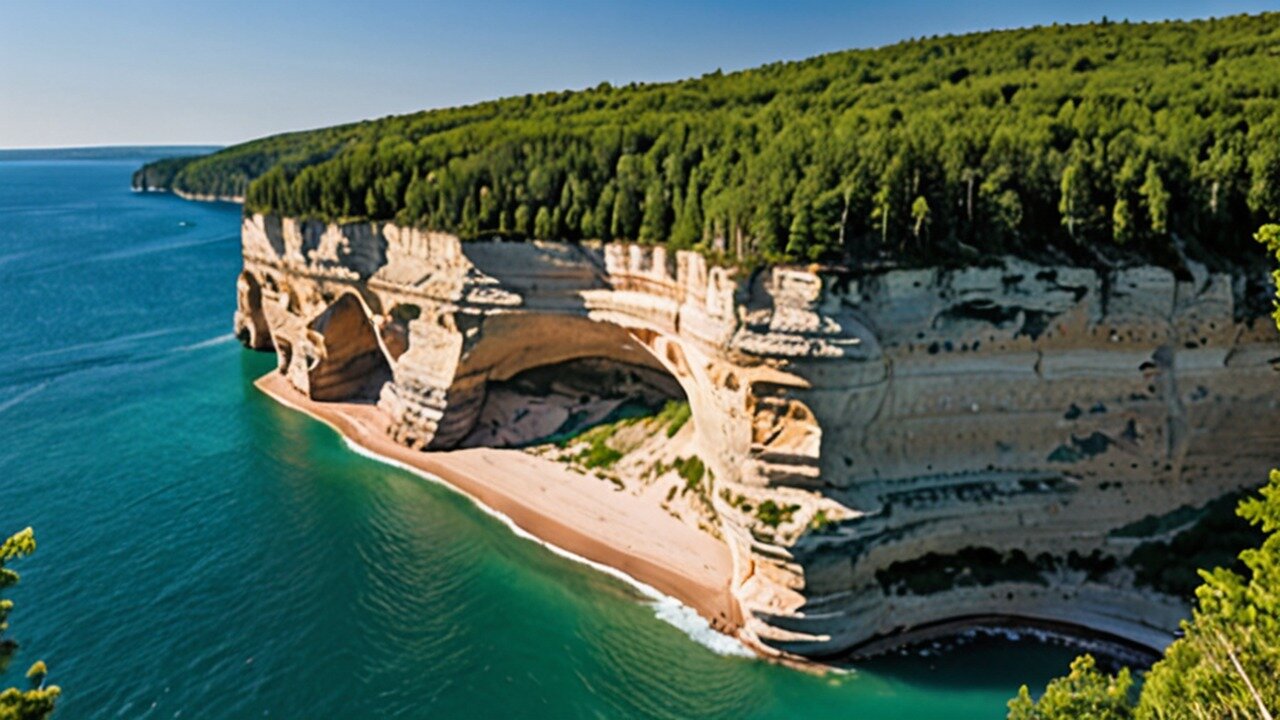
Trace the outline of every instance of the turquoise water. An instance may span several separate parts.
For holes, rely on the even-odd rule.
[[[653,604],[623,583],[530,543],[449,490],[354,454],[328,428],[266,400],[250,383],[274,364],[271,356],[243,350],[229,335],[238,258],[238,208],[129,192],[128,179],[137,162],[127,160],[0,162],[0,395],[0,533],[34,525],[40,550],[20,565],[12,634],[24,647],[4,681],[13,685],[30,662],[43,657],[64,694],[60,718],[434,717],[573,718],[997,718],[1022,681],[1036,686],[1065,669],[1072,650],[1038,643],[983,638],[946,652],[881,659],[842,677],[816,677],[748,659],[716,655],[655,615]]]

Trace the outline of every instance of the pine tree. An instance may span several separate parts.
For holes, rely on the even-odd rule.
[[[533,234],[535,238],[548,240],[552,240],[556,239],[551,214],[545,206],[541,206],[538,210],[535,216]]]
[[[667,192],[660,179],[651,180],[646,190],[644,202],[643,215],[638,237],[639,242],[653,244],[665,242],[670,238],[670,219],[671,209]]]
[[[813,237],[809,206],[803,203],[795,213],[789,228],[787,244],[785,250],[788,255],[799,257],[807,257],[807,252],[813,242]]]
[[[673,247],[685,249],[692,247],[701,241],[704,223],[698,179],[696,175],[691,176],[681,209],[672,232],[671,243]]]
[[[1166,189],[1158,169],[1154,163],[1149,163],[1146,169],[1145,178],[1140,190],[1144,198],[1150,223],[1150,229],[1155,234],[1161,236],[1167,234],[1170,195]]]

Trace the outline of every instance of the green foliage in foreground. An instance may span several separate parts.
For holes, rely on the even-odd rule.
[[[58,686],[45,686],[47,669],[43,661],[36,661],[26,673],[30,686],[27,690],[12,688],[0,690],[0,720],[40,720],[50,717],[60,692]],[[19,575],[5,566],[8,561],[34,553],[36,546],[32,529],[27,528],[6,540],[0,547],[0,591],[18,583]],[[13,601],[0,598],[0,673],[5,670],[17,649],[17,643],[3,636],[8,627],[8,616],[13,607]]]
[[[1168,648],[1163,659],[1151,668],[1135,701],[1130,692],[1131,681],[1126,671],[1113,678],[1097,670],[1089,656],[1077,659],[1068,677],[1052,681],[1040,701],[1032,701],[1025,685],[1010,705],[1010,720],[1063,720],[1081,718],[1160,720],[1207,718],[1269,718],[1271,710],[1280,707],[1280,532],[1280,472],[1274,471],[1260,496],[1241,501],[1240,514],[1269,534],[1263,546],[1240,553],[1248,572],[1246,576],[1221,568],[1202,573],[1205,582],[1196,590],[1197,606],[1191,619],[1183,623],[1184,636]]]
[[[1268,250],[1273,256],[1277,264],[1280,265],[1280,224],[1268,224],[1261,227],[1254,237],[1257,241],[1266,245]],[[1277,288],[1277,295],[1276,309],[1273,315],[1279,328],[1280,326],[1280,269],[1275,269],[1272,274],[1274,282]]]
[[[1099,671],[1093,658],[1086,654],[1073,661],[1068,676],[1051,681],[1038,703],[1032,700],[1027,687],[1023,685],[1017,697],[1009,703],[1009,720],[1045,720],[1061,718],[1100,720],[1124,720],[1133,716],[1130,697],[1132,679],[1127,669],[1122,669],[1119,674],[1113,677]]]
[[[880,259],[928,265],[1012,253],[1036,259],[1099,265],[1139,259],[1179,268],[1184,254],[1217,266],[1247,259],[1249,232],[1280,212],[1280,13],[1200,21],[1141,24],[1106,22],[929,38],[677,82],[532,95],[257,140],[185,163],[148,165],[158,181],[192,192],[246,195],[246,210],[336,221],[387,220],[474,237],[617,239],[700,248],[744,262],[817,259],[848,262]]]
[[[1183,623],[1184,636],[1173,643],[1146,676],[1136,700],[1131,697],[1128,672],[1112,677],[1098,671],[1087,655],[1073,663],[1070,676],[1052,681],[1038,702],[1032,700],[1025,685],[1009,705],[1009,720],[1074,720],[1078,718],[1158,720],[1273,718],[1280,707],[1280,471],[1272,471],[1268,485],[1256,496],[1242,500],[1237,512],[1267,535],[1261,546],[1243,551],[1238,556],[1245,569],[1244,573],[1222,568],[1200,572],[1203,582],[1196,590],[1197,605],[1190,620]],[[1264,225],[1255,236],[1280,261],[1280,225]],[[1280,270],[1274,276],[1280,294]],[[1275,318],[1280,327],[1280,303]]]

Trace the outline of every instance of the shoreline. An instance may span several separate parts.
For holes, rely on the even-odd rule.
[[[1025,635],[1042,642],[1058,642],[1084,653],[1089,653],[1129,667],[1148,668],[1162,657],[1163,651],[1140,642],[1082,624],[1015,615],[981,614],[953,618],[909,629],[897,634],[872,639],[850,650],[826,659],[834,664],[871,659],[939,641],[944,642],[969,635],[984,634],[1003,636],[1018,641]]]
[[[560,464],[514,449],[476,448],[448,451],[417,451],[394,442],[382,431],[387,417],[371,403],[315,402],[292,387],[285,377],[274,370],[253,382],[256,388],[280,404],[333,428],[352,451],[443,485],[471,500],[481,511],[497,519],[518,536],[537,543],[556,554],[622,580],[653,601],[658,616],[717,654],[757,657],[810,673],[845,672],[858,662],[917,645],[978,632],[1011,632],[1052,637],[1087,652],[1094,652],[1136,667],[1148,665],[1158,653],[1146,645],[1082,624],[1003,615],[979,615],[954,618],[867,641],[847,651],[822,658],[803,659],[767,651],[741,635],[743,618],[729,586],[733,560],[727,545],[594,478],[573,473]],[[705,624],[698,628],[670,617],[671,602],[675,612],[695,613]],[[697,632],[706,629],[716,638]]]
[[[555,552],[625,580],[660,603],[665,595],[697,613],[713,630],[737,642],[742,623],[741,611],[729,588],[733,563],[726,544],[681,522],[596,479],[571,472],[560,465],[517,450],[485,448],[435,452],[417,451],[394,442],[382,432],[387,418],[372,404],[312,401],[292,387],[284,376],[273,370],[253,383],[260,391],[285,406],[309,416],[331,427],[357,452],[448,486],[472,500],[480,509],[503,520],[510,528]],[[758,652],[744,642],[741,647]]]
[[[223,202],[244,205],[244,196],[231,196],[190,193],[175,189],[150,186],[145,187],[131,186],[131,190],[136,193],[171,194],[181,199],[193,202]]]

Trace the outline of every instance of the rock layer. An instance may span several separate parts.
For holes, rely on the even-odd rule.
[[[714,478],[710,517],[735,558],[732,588],[746,616],[744,637],[767,651],[812,656],[836,653],[897,632],[969,615],[1009,615],[1082,625],[1159,648],[1187,612],[1184,603],[1137,586],[1124,558],[1147,537],[1123,531],[1147,516],[1166,516],[1263,480],[1270,464],[1268,432],[1280,419],[1273,359],[1279,354],[1270,322],[1243,317],[1241,280],[1195,268],[1185,280],[1159,268],[1139,267],[1101,275],[1089,269],[1037,267],[1012,259],[966,270],[888,270],[855,276],[778,267],[743,276],[688,252],[615,244],[463,242],[452,236],[383,224],[329,225],[253,215],[243,223],[244,270],[238,284],[237,333],[249,347],[277,350],[283,375],[315,400],[374,399],[390,419],[389,436],[415,449],[451,449],[473,432],[489,387],[531,369],[586,358],[601,358],[669,374],[691,402],[697,451]]]

